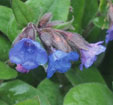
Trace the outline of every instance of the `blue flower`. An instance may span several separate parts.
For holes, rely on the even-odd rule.
[[[39,43],[27,38],[23,38],[23,39],[19,41],[19,42],[15,44],[13,48],[12,47],[9,53],[9,58],[11,62],[17,64],[18,72],[20,67],[21,68],[20,73],[21,72],[25,70],[29,70],[28,71],[32,69],[36,68],[40,65],[42,65],[46,63],[48,59],[47,54],[44,48],[42,48],[42,47]],[[19,66],[18,68],[18,63],[19,65],[20,63],[21,67]],[[23,69],[22,68],[23,68],[25,69],[23,70]]]
[[[107,32],[106,39],[106,43],[107,43],[112,40],[113,40],[113,25]]]
[[[49,62],[47,72],[47,78],[53,77],[51,76],[57,71],[61,73],[67,72],[70,68],[71,66],[71,61],[77,61],[79,57],[78,53],[74,52],[67,53],[62,51],[56,50],[58,51],[56,51],[49,55]]]
[[[95,57],[106,50],[106,48],[102,45],[100,45],[104,42],[103,41],[99,41],[101,42],[98,42],[94,44],[89,44],[89,49],[87,50],[82,50],[84,49],[80,50],[81,58],[81,62],[82,62],[80,66],[80,70],[82,70],[84,65],[86,69],[87,68],[89,67],[96,61],[97,57]]]

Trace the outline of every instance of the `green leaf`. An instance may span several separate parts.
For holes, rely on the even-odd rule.
[[[1,100],[0,101],[0,105],[8,105],[8,104]]]
[[[71,4],[72,2],[73,12],[71,15],[74,15],[75,19],[73,23],[73,24],[75,27],[75,31],[81,33],[83,32],[81,32],[83,27],[84,28],[85,28],[96,14],[96,13],[98,9],[98,1],[96,0],[72,0]]]
[[[11,9],[7,7],[3,6],[0,6],[0,31],[1,31],[5,34],[7,35],[7,30],[8,32],[7,26],[10,20],[11,16],[13,16],[13,13]]]
[[[105,40],[106,32],[106,30],[102,30],[99,28],[95,26],[87,33],[87,39],[85,40],[87,40],[92,43],[92,42],[96,42],[101,40]]]
[[[100,0],[99,9],[100,12],[104,12],[106,10],[107,4],[107,0]]]
[[[53,28],[57,29],[61,29],[65,30],[71,28],[73,28],[72,24],[74,20],[74,18],[70,21],[61,23],[53,27]]]
[[[20,32],[19,28],[18,30],[18,25],[14,16],[13,15],[8,24],[8,34],[7,34],[9,39],[10,39],[11,42],[15,39]]]
[[[66,21],[67,19],[70,5],[70,1],[68,0],[38,0],[38,3],[37,0],[27,0],[26,4],[29,5],[29,8],[30,6],[35,14],[35,20],[39,20],[37,19],[45,13],[48,12],[52,12],[53,18],[55,20],[59,20]]]
[[[48,79],[46,79],[42,81],[39,85],[37,89],[43,93],[48,99],[51,104],[52,105],[59,105],[59,100],[62,101],[61,98],[62,98],[59,90],[59,85],[55,83]]]
[[[77,86],[76,86],[69,91],[65,97],[64,102],[64,104],[62,105],[113,105],[113,94],[106,86],[99,83],[87,83],[85,84],[81,84]]]
[[[7,7],[4,6],[0,6],[0,31],[1,31],[7,36],[10,41],[13,41],[15,37],[16,37],[19,32],[15,18],[11,9]]]
[[[4,80],[16,78],[17,77],[17,73],[16,70],[11,69],[10,67],[2,62],[0,62],[0,80]]]
[[[4,61],[8,59],[8,53],[11,46],[11,44],[6,38],[1,35],[0,36],[0,60]]]
[[[43,93],[42,93],[37,89],[36,89],[24,82],[19,80],[13,80],[15,81],[6,82],[1,84],[0,87],[0,98],[2,99],[11,105],[14,104],[16,104],[22,101],[33,98],[33,97],[38,96],[40,101],[40,104],[43,105],[50,105],[46,98],[45,97],[44,95],[43,97]]]
[[[95,16],[97,12],[98,8],[98,0],[85,0],[85,5],[83,18],[82,23],[83,28],[84,28],[90,23],[88,22],[92,22],[91,21]]]
[[[85,0],[72,0],[71,3],[73,9],[73,13],[71,15],[73,15],[75,19],[73,23],[74,27],[75,27],[75,31],[78,32],[82,31],[81,30],[82,20],[85,6]],[[71,17],[72,17],[73,16],[71,16]]]
[[[108,29],[109,27],[109,22],[104,18],[106,17],[97,17],[93,19],[93,21],[94,25],[98,27],[99,28],[104,29]]]
[[[12,0],[12,7],[15,17],[20,28],[21,28],[25,27],[28,23],[33,21],[34,17],[34,15],[31,9],[25,4],[21,1],[19,0]]]
[[[38,97],[33,98],[29,99],[28,99],[18,103],[19,104],[14,104],[17,105],[40,105]]]
[[[75,70],[71,70],[66,73],[66,76],[68,79],[72,84],[74,86],[81,83],[93,82],[97,82],[105,84],[105,81],[104,80],[96,68],[92,67],[88,69],[83,69],[83,71],[80,71],[80,70],[76,68]]]

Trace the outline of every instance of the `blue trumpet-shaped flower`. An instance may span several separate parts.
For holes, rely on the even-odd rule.
[[[62,51],[56,50],[58,51],[53,52],[50,56],[49,54],[49,62],[47,72],[47,78],[53,77],[51,76],[57,71],[61,73],[67,72],[70,68],[71,66],[71,61],[77,61],[79,57],[78,53],[74,52],[67,53]]]
[[[81,62],[82,62],[80,66],[81,71],[83,69],[83,65],[87,68],[89,67],[96,61],[97,57],[95,57],[106,50],[106,48],[102,45],[100,45],[104,42],[103,41],[99,41],[101,42],[98,42],[94,44],[89,44],[89,49],[87,50],[82,50],[84,49],[80,50],[81,56]]]
[[[113,40],[113,25],[107,32],[106,39],[106,43],[107,43],[112,40]]]
[[[39,43],[27,38],[23,38],[23,39],[19,41],[19,42],[15,44],[13,48],[12,47],[9,53],[9,58],[11,62],[17,64],[17,71],[23,72],[27,70],[29,71],[30,70],[36,68],[40,65],[42,65],[46,63],[47,61],[47,54],[44,48],[42,48],[42,47]]]

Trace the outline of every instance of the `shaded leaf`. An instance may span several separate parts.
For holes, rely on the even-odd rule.
[[[97,12],[98,8],[98,0],[85,0],[85,5],[83,18],[82,23],[82,27],[85,28],[91,21],[95,16]]]
[[[16,70],[11,69],[10,67],[2,62],[0,62],[0,79],[3,80],[12,79],[17,77],[17,73]]]
[[[0,32],[1,30],[4,34],[9,35],[7,34],[8,30],[7,26],[10,20],[11,16],[13,16],[13,13],[11,9],[9,8],[4,6],[0,6]]]
[[[75,31],[78,32],[82,31],[81,30],[82,20],[85,6],[85,0],[73,0],[71,1],[72,9],[73,13],[71,15],[73,15],[75,19],[73,23],[74,27],[75,27]],[[71,17],[72,17],[73,16],[71,16]]]
[[[31,85],[36,87],[40,82],[41,81],[46,77],[46,74],[43,68],[44,67],[39,66],[39,67],[35,69],[30,71],[29,73],[25,74],[19,73],[18,78],[19,79],[24,81],[28,83],[28,84],[32,84]],[[32,79],[31,80],[31,78],[32,78]]]
[[[0,60],[4,61],[8,59],[8,53],[11,46],[11,44],[6,38],[1,35],[0,36]]]
[[[77,86],[76,86],[69,91],[65,97],[64,102],[64,104],[62,105],[113,105],[113,94],[106,86],[99,83],[87,83],[85,84],[81,84]]]
[[[88,69],[83,69],[83,71],[80,71],[80,70],[76,68],[75,70],[71,70],[66,73],[66,76],[68,79],[72,84],[74,86],[81,83],[93,82],[97,82],[105,84],[105,81],[104,80],[97,69],[93,67],[92,67]]]

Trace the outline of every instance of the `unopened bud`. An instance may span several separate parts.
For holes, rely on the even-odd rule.
[[[50,20],[52,16],[52,14],[51,13],[47,13],[40,19],[39,23],[39,27],[44,27]]]
[[[30,23],[26,26],[28,27],[25,27],[22,31],[16,38],[13,43],[13,45],[17,43],[19,41],[24,38],[28,38],[34,40],[35,40],[36,36],[36,33],[34,24]]]

